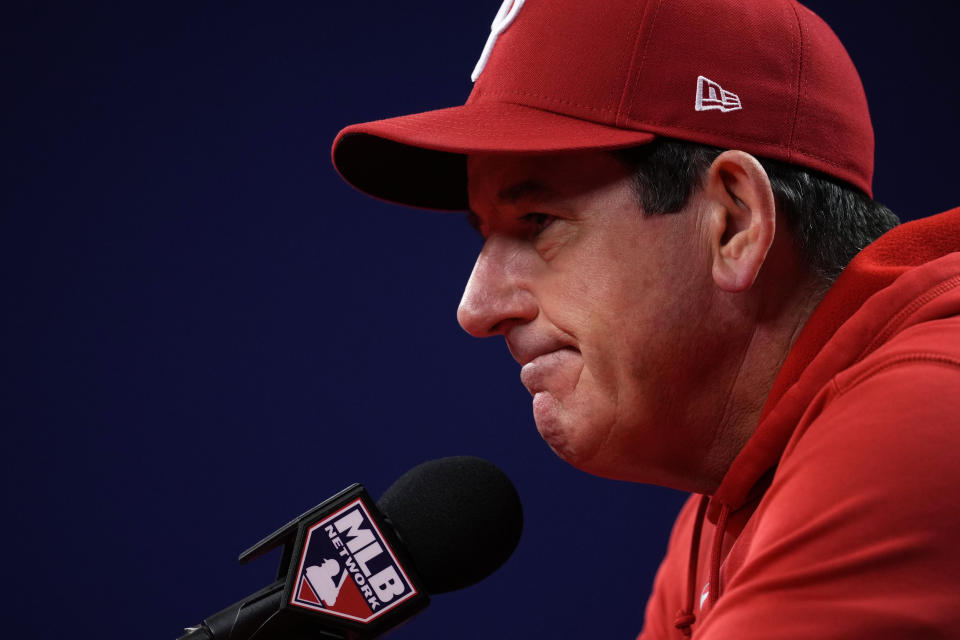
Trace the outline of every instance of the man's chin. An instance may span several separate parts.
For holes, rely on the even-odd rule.
[[[549,391],[541,391],[534,394],[532,401],[533,416],[538,431],[543,439],[557,455],[563,458],[568,450],[569,444],[569,435],[568,430],[562,418],[562,408],[558,400]]]
[[[559,400],[549,392],[543,391],[535,394],[533,400],[533,410],[534,418],[538,431],[543,439],[556,455],[573,466],[580,468],[589,463],[594,454],[582,440],[583,434],[581,430],[587,426],[566,411]]]

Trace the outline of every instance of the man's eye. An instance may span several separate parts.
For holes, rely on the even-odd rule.
[[[520,217],[521,221],[531,226],[535,235],[539,233],[548,226],[554,219],[554,217],[548,214],[536,212],[531,212]]]

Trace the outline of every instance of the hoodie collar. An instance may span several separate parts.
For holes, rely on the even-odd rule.
[[[693,613],[699,551],[704,520],[709,519],[715,526],[708,567],[711,605],[716,604],[721,588],[719,577],[724,536],[731,514],[764,493],[772,478],[772,474],[801,416],[815,396],[829,379],[865,356],[910,322],[912,303],[934,297],[960,285],[960,213],[959,208],[939,215],[904,224],[887,233],[856,256],[833,285],[804,326],[776,379],[763,409],[757,429],[733,463],[713,496],[701,496],[692,533],[684,606],[676,615],[674,626],[689,638],[697,616]],[[832,340],[829,350],[822,348]]]
[[[812,314],[793,346],[772,387],[754,434],[734,461],[711,500],[706,517],[715,523],[724,504],[734,512],[749,501],[758,482],[765,473],[777,464],[801,415],[815,395],[829,379],[864,356],[866,350],[901,309],[923,292],[937,285],[947,273],[956,274],[960,255],[950,253],[960,251],[960,207],[942,214],[903,224],[884,235],[857,255],[839,277]],[[924,269],[914,269],[920,265],[935,263]],[[833,338],[830,349],[822,349]],[[892,286],[906,274],[902,281]]]

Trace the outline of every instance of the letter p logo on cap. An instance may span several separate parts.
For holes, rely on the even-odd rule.
[[[491,26],[491,32],[485,45],[481,55],[471,75],[471,81],[476,82],[483,70],[491,54],[497,39],[513,22],[526,0],[504,0]]]

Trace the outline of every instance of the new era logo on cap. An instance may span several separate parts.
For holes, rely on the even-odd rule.
[[[742,109],[742,105],[739,97],[734,93],[725,90],[717,83],[703,76],[699,76],[697,84],[696,101],[695,107],[696,111],[720,110],[722,112],[728,112]]]

